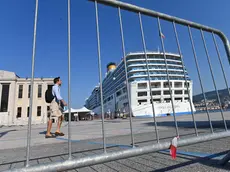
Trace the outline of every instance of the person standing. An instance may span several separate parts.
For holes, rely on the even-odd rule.
[[[62,83],[62,79],[61,81],[60,77],[56,77],[55,79],[54,77],[54,86],[52,88],[52,94],[54,98],[53,99],[50,104],[50,108],[51,114],[48,118],[47,131],[45,137],[46,138],[55,138],[57,136],[64,136],[64,132],[63,134],[60,130],[62,122],[64,118],[63,114],[64,108],[64,106],[67,106],[66,102],[64,100],[61,96],[60,89]],[[54,136],[53,134],[52,136],[51,132],[52,124],[52,120],[55,116],[56,117],[58,118],[57,129]]]

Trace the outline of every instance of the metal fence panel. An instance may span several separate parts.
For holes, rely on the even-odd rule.
[[[168,86],[170,95],[175,127],[177,136],[179,136],[179,131],[176,117],[174,101],[173,98],[167,61],[164,41],[162,37],[162,30],[161,21],[164,20],[170,22],[173,27],[179,55],[182,57],[182,52],[176,25],[182,25],[188,28],[188,33],[199,79],[201,89],[209,122],[211,133],[207,135],[198,135],[197,127],[194,113],[192,105],[192,102],[185,70],[183,58],[182,59],[183,75],[186,85],[193,122],[195,132],[196,136],[191,138],[181,139],[178,142],[178,146],[183,146],[230,136],[230,132],[228,130],[221,103],[219,94],[213,72],[213,67],[211,63],[208,49],[206,44],[206,40],[204,35],[204,31],[211,33],[218,57],[225,83],[227,88],[229,88],[227,81],[226,72],[224,71],[223,64],[215,36],[218,35],[221,39],[224,45],[229,62],[230,62],[230,45],[228,40],[222,32],[216,29],[192,22],[143,8],[119,1],[111,0],[92,0],[95,4],[96,28],[98,55],[98,64],[100,87],[102,123],[102,132],[104,153],[103,154],[77,159],[72,158],[71,151],[71,109],[70,84],[71,80],[70,75],[71,56],[70,27],[70,0],[68,0],[68,97],[69,111],[68,134],[68,141],[69,159],[61,162],[45,164],[34,166],[30,166],[30,151],[31,131],[33,90],[36,41],[37,20],[38,12],[38,4],[39,0],[36,0],[34,27],[34,39],[33,44],[31,85],[30,110],[28,127],[27,144],[26,167],[19,169],[14,169],[10,171],[25,171],[29,172],[44,171],[58,171],[65,170],[93,165],[115,160],[122,158],[126,158],[169,148],[171,142],[160,142],[153,98],[154,96],[152,93],[150,72],[148,62],[148,57],[146,47],[145,35],[142,22],[142,17],[143,15],[152,17],[157,19],[158,29],[166,70]],[[113,7],[118,9],[118,13],[120,28],[120,32],[123,58],[125,67],[125,74],[129,108],[129,113],[130,133],[132,145],[131,149],[108,153],[106,151],[106,140],[104,116],[105,111],[104,108],[102,81],[102,76],[100,36],[99,22],[98,3]],[[123,27],[122,14],[121,10],[133,12],[137,14],[139,18],[143,50],[145,57],[150,95],[152,103],[152,109],[157,143],[152,145],[137,148],[135,145],[135,140],[133,132],[133,126],[130,99],[130,93],[126,59],[126,51]],[[224,127],[226,131],[214,133],[213,126],[209,111],[207,106],[206,97],[204,90],[203,82],[201,77],[199,64],[192,32],[191,28],[199,30],[201,35],[212,79],[219,105]],[[230,91],[228,90],[229,95],[230,97]]]

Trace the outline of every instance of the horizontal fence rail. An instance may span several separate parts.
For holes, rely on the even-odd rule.
[[[226,36],[219,30],[207,26],[161,13],[126,3],[114,0],[88,0],[94,2],[95,8],[96,31],[97,43],[98,67],[98,75],[100,86],[101,123],[101,129],[103,141],[103,147],[104,153],[97,155],[76,159],[72,157],[71,132],[71,98],[70,93],[71,73],[70,69],[71,65],[71,54],[70,15],[71,0],[68,0],[68,73],[68,103],[69,107],[68,132],[68,160],[64,160],[59,162],[55,162],[31,166],[30,163],[31,131],[32,111],[34,68],[34,64],[36,44],[36,37],[38,10],[38,0],[36,0],[34,27],[33,56],[32,54],[32,75],[31,84],[30,111],[28,125],[26,166],[22,168],[8,170],[14,172],[15,171],[34,172],[41,171],[45,172],[52,171],[60,171],[83,167],[131,157],[167,149],[171,146],[171,142],[161,140],[158,124],[156,116],[156,111],[152,86],[151,72],[151,68],[149,67],[150,61],[148,58],[148,54],[143,23],[142,20],[142,16],[149,16],[157,19],[157,23],[162,56],[164,62],[162,63],[165,67],[166,75],[165,80],[168,85],[167,90],[171,99],[170,106],[172,108],[173,122],[175,129],[176,136],[180,137],[180,133],[176,113],[175,103],[173,95],[173,86],[171,85],[170,72],[168,65],[167,52],[164,40],[162,36],[162,28],[161,21],[166,21],[173,25],[173,32],[176,42],[176,47],[181,60],[183,75],[183,80],[185,83],[188,96],[189,107],[191,111],[191,116],[194,129],[196,135],[189,138],[184,138],[178,139],[178,146],[184,146],[217,139],[225,138],[230,136],[221,102],[216,80],[215,79],[213,68],[213,64],[211,63],[210,56],[204,33],[204,31],[212,34],[212,38],[217,54],[220,67],[224,78],[224,82],[228,90],[229,97],[230,93],[226,75],[215,35],[218,35],[223,42],[229,63],[230,63],[230,45]],[[130,135],[132,148],[108,153],[106,145],[106,131],[105,120],[104,95],[102,73],[100,32],[98,4],[101,4],[114,7],[118,9],[118,14],[123,60],[125,72],[125,87],[127,91],[129,114]],[[155,132],[157,143],[153,143],[147,146],[140,147],[136,147],[133,126],[133,118],[131,104],[131,93],[129,85],[129,77],[127,67],[126,50],[122,16],[122,10],[128,11],[136,13],[139,20],[140,31],[144,64],[146,65],[147,77],[147,81],[149,85],[150,98]],[[192,56],[194,60],[203,99],[210,129],[210,134],[201,135],[198,131],[198,128],[194,110],[193,111],[192,93],[190,93],[189,78],[187,78],[186,69],[184,64],[183,53],[178,35],[177,25],[182,25],[186,27],[189,38],[189,45],[192,51]],[[208,108],[204,85],[204,81],[202,80],[200,66],[198,62],[198,57],[191,28],[197,29],[200,33],[208,64],[208,68],[210,72],[216,95],[225,131],[218,132],[214,132],[212,119]]]
[[[152,152],[160,151],[161,150],[168,149],[171,143],[172,142],[163,142],[165,143],[160,143],[148,146],[140,147],[142,148],[134,148],[126,150],[111,153],[107,153],[99,155],[91,156],[79,159],[65,160],[67,161],[58,162],[54,163],[44,164],[37,166],[32,166],[27,168],[15,169],[11,170],[11,171],[12,172],[38,172],[61,171],[66,170],[83,167],[103,163],[120,159],[125,158],[127,158]],[[222,132],[218,133],[215,133],[211,135],[207,135],[195,137],[187,139],[182,139],[178,141],[178,146],[184,146],[197,143],[214,140],[214,139],[218,139],[230,136],[230,132]],[[10,172],[10,171],[5,171],[6,172]]]
[[[217,29],[200,24],[186,20],[176,17],[165,14],[151,10],[144,8],[140,7],[130,4],[119,1],[113,0],[95,0],[99,3],[106,5],[111,6],[125,10],[137,13],[140,13],[144,15],[153,17],[157,18],[158,17],[162,19],[170,22],[174,22],[185,26],[189,26],[197,29],[201,29],[204,31],[205,31],[217,34],[222,40],[224,44],[228,59],[230,64],[230,45],[229,41],[225,35],[224,34],[224,33]],[[88,0],[91,1],[96,1],[94,0]]]

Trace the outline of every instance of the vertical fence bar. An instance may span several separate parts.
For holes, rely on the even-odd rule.
[[[71,16],[70,9],[70,2],[71,4],[70,0],[68,0],[68,107],[69,115],[68,113],[69,118],[68,123],[68,143],[69,155],[69,159],[71,159],[71,151],[72,153],[71,144],[71,36],[70,38],[71,30],[71,25],[70,21],[71,23],[70,14]]]
[[[36,0],[35,10],[34,25],[34,30],[33,41],[32,64],[32,68],[31,81],[30,86],[31,84],[30,97],[30,101],[29,118],[28,122],[27,139],[27,149],[26,160],[26,164],[27,168],[29,166],[30,156],[30,151],[31,135],[31,130],[32,116],[33,100],[33,96],[34,80],[34,76],[35,60],[36,44],[36,40],[37,24],[38,8],[38,0]]]
[[[196,65],[196,67],[198,75],[201,88],[204,100],[206,110],[210,126],[211,131],[213,134],[213,128],[212,123],[210,117],[210,116],[207,105],[206,97],[204,91],[203,85],[200,73],[199,65],[198,62],[195,48],[193,39],[191,30],[190,26],[188,26],[189,36],[190,36],[190,40],[192,47],[192,49]]]
[[[100,43],[100,32],[99,28],[98,13],[98,7],[97,0],[95,0],[95,8],[96,18],[96,22],[97,38],[98,54],[98,64],[99,74],[100,88],[101,104],[101,110],[102,126],[103,142],[103,147],[105,154],[106,152],[106,141],[105,136],[106,138],[105,134],[104,119],[104,108],[102,86],[102,77],[101,60]]]
[[[195,120],[193,108],[192,101],[191,99],[192,95],[190,95],[190,92],[188,82],[185,71],[185,66],[184,61],[182,56],[181,47],[180,49],[180,44],[178,36],[178,32],[177,31],[175,22],[173,20],[173,26],[176,40],[179,54],[180,55],[183,68],[184,77],[186,85],[186,87],[188,94],[190,106],[193,120],[195,131],[197,137],[198,135],[197,126]]]
[[[169,86],[169,89],[171,101],[173,113],[175,125],[176,131],[177,136],[179,136],[178,126],[177,123],[175,110],[174,105],[174,101],[173,99],[171,86],[170,81],[168,70],[167,60],[165,50],[164,42],[162,36],[162,31],[161,26],[160,19],[161,18],[157,17],[158,24],[159,34],[160,38],[163,51],[164,58],[165,62],[167,77],[168,82]]]
[[[147,52],[146,48],[145,37],[143,29],[142,20],[141,14],[140,12],[138,13],[139,17],[140,28],[141,30],[142,41],[145,57],[146,65],[148,76],[148,81],[150,93],[152,104],[151,102],[152,108],[154,121],[156,136],[158,144],[159,142],[159,136],[157,126],[157,124],[155,110],[153,99],[151,84],[151,81],[149,68],[148,61]]]
[[[228,83],[227,81],[225,72],[221,58],[221,57],[218,46],[216,40],[214,33],[212,31],[212,35],[215,46],[217,53],[219,62],[221,66],[221,68],[225,82],[228,92],[228,93],[230,97],[230,93]]]
[[[201,34],[205,50],[209,66],[213,82],[214,87],[216,92],[217,97],[220,108],[222,118],[224,123],[225,129],[227,132],[227,127],[225,119],[223,112],[223,111],[220,99],[219,92],[218,92],[214,76],[211,62],[208,50],[205,39],[204,34],[202,29],[200,29]]]
[[[120,26],[120,30],[122,45],[123,57],[125,69],[126,83],[127,92],[128,98],[129,114],[130,126],[131,137],[132,147],[135,147],[135,145],[133,133],[133,129],[132,116],[132,112],[130,100],[130,91],[128,79],[128,75],[127,66],[126,59],[125,42],[124,37],[123,26],[122,21],[121,10],[119,6],[118,8],[119,20]]]

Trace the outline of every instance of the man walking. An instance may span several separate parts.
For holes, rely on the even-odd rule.
[[[62,122],[64,118],[63,116],[64,106],[67,106],[66,102],[65,102],[61,96],[60,91],[60,89],[62,82],[59,76],[54,79],[54,86],[52,88],[52,94],[54,97],[50,105],[51,115],[49,117],[47,128],[47,130],[45,138],[55,138],[57,136],[64,136],[64,133],[61,132],[60,129]],[[52,123],[52,119],[53,117],[57,117],[58,118],[57,129],[54,135],[51,134]]]

